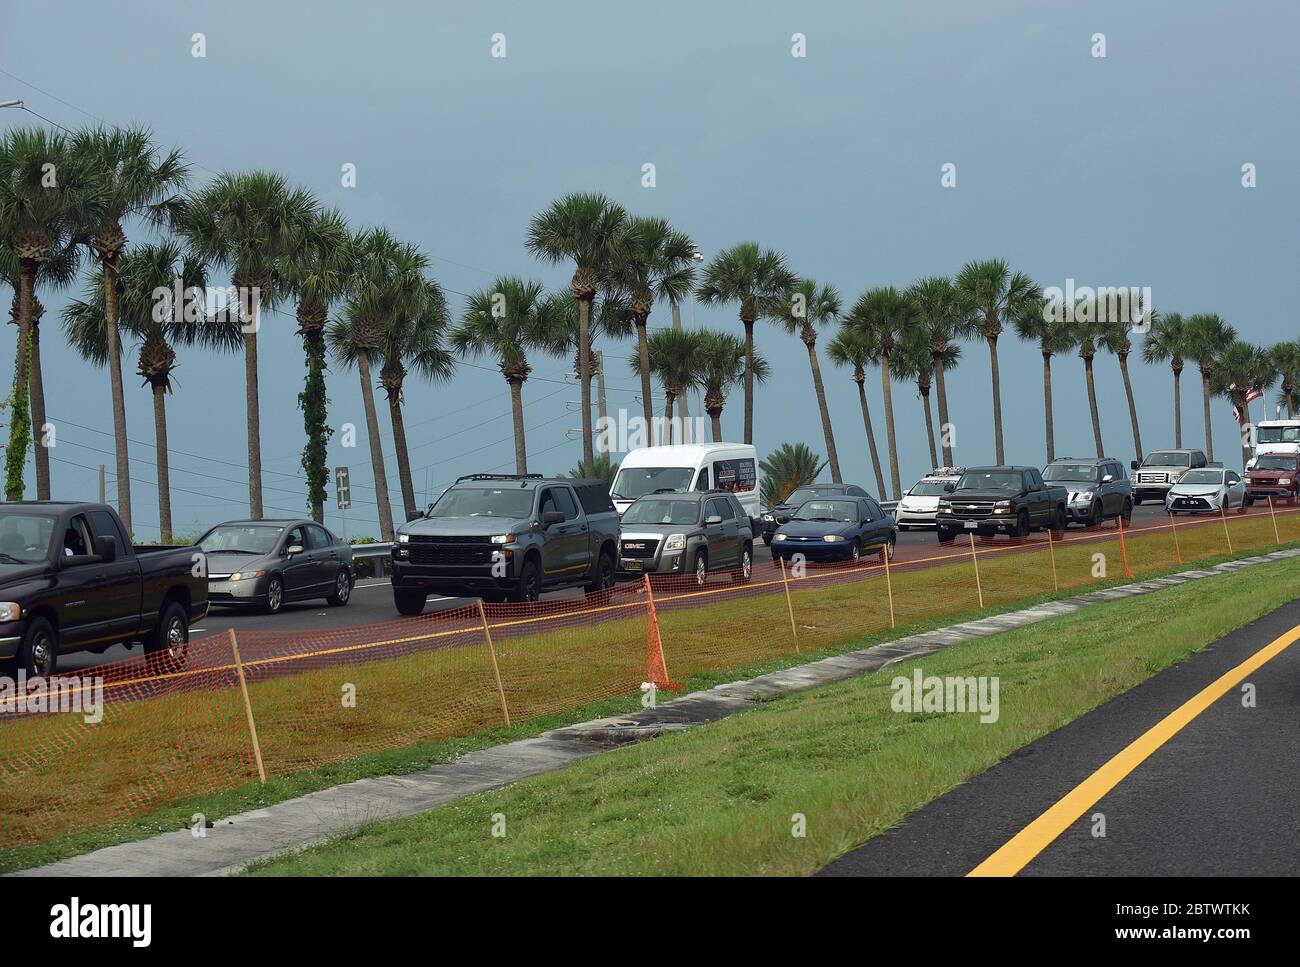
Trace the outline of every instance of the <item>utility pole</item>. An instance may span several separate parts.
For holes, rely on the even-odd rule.
[[[689,401],[689,390],[685,388],[676,401],[677,412],[673,415],[681,417],[681,426],[685,427],[690,418]],[[683,328],[679,304],[675,302],[672,304],[673,330],[680,332]]]
[[[101,504],[106,503],[106,469],[104,464],[100,464],[98,470],[98,483],[99,501]]]

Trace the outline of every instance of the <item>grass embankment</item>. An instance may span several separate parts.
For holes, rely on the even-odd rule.
[[[982,725],[977,715],[891,712],[891,679],[910,672],[909,664],[762,705],[717,723],[603,755],[498,791],[462,800],[414,818],[380,824],[306,851],[260,864],[249,872],[262,875],[563,874],[806,874],[1025,745],[1300,594],[1300,563],[1288,560],[1098,607],[947,650],[919,662],[926,675],[995,675],[1000,677],[1000,718]],[[793,814],[806,816],[806,838],[792,836]],[[505,815],[506,836],[492,836],[494,814]]]
[[[403,657],[328,666],[261,681],[265,667],[250,653],[250,692],[269,781],[258,786],[239,691],[228,688],[110,706],[101,725],[86,727],[74,716],[5,724],[5,759],[0,774],[0,838],[13,847],[0,852],[0,871],[28,866],[185,825],[195,811],[215,819],[352,779],[415,770],[488,745],[599,715],[612,715],[636,707],[636,686],[645,672],[644,611],[635,606],[584,618],[569,616],[554,624],[504,621],[495,634],[500,672],[514,728],[504,729],[487,650],[477,631],[459,632],[443,641],[450,646]],[[923,569],[898,568],[891,573],[897,630],[891,632],[884,574],[879,567],[849,582],[821,572],[791,586],[800,650],[797,654],[779,578],[763,569],[739,598],[727,587],[660,607],[659,616],[669,672],[690,690],[892,637],[1124,580],[1115,533],[1089,536],[1077,531],[1055,551],[1057,592],[1047,548],[1008,554],[1005,543],[978,546],[984,609],[979,608],[973,566],[967,555]],[[1129,560],[1139,577],[1176,570],[1171,530],[1130,537]],[[1187,562],[1226,550],[1222,526],[1216,521],[1178,531],[1182,557]],[[1267,517],[1229,519],[1237,554],[1274,544],[1272,525]],[[1279,517],[1283,540],[1300,538],[1300,516]],[[345,685],[355,688],[355,706],[342,703]],[[352,652],[357,659],[385,653],[377,648]],[[1098,553],[1107,566],[1104,579],[1095,575]],[[410,635],[410,622],[394,626]],[[955,553],[935,545],[935,555]]]

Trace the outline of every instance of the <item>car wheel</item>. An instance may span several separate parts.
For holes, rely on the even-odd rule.
[[[752,548],[747,545],[741,550],[740,565],[733,573],[733,581],[737,583],[748,583],[752,574]]]
[[[418,615],[422,613],[428,596],[423,592],[403,591],[394,590],[394,604],[399,613],[406,616]]]
[[[338,607],[347,605],[352,589],[352,579],[347,567],[341,567],[337,573],[333,593],[326,598],[329,605]]]
[[[151,634],[144,647],[146,658],[150,665],[161,671],[175,671],[184,668],[187,660],[188,644],[188,617],[185,607],[178,601],[172,601],[163,609],[158,625]]]
[[[861,544],[859,539],[855,538],[850,547],[849,552],[849,560],[855,563],[859,562],[861,558]]]
[[[1135,495],[1133,498],[1133,502],[1135,506],[1139,506],[1143,503],[1143,498]]]
[[[541,572],[537,560],[529,557],[522,566],[518,579],[517,586],[512,595],[512,600],[519,602],[535,602],[540,599],[541,587]]]
[[[1067,525],[1066,514],[1064,509],[1058,508],[1050,528],[1051,534],[1054,539],[1059,540],[1063,538],[1065,534]]]
[[[1029,536],[1031,528],[1027,512],[1023,510],[1018,513],[1016,527],[1012,536],[1018,540],[1024,540]]]
[[[18,652],[18,668],[25,671],[28,677],[50,677],[56,669],[59,648],[57,633],[49,620],[42,617],[37,617],[29,622]]]
[[[693,571],[696,585],[701,587],[704,586],[707,580],[707,558],[704,550],[698,550],[695,555],[693,565]]]
[[[772,536],[768,534],[764,534],[762,538],[765,545],[770,547],[772,543]]]
[[[1238,509],[1238,514],[1245,514],[1252,505],[1254,500],[1247,495],[1244,495]]]
[[[894,559],[896,539],[892,533],[885,544],[880,548],[879,555],[879,560],[882,565],[888,562],[892,562]]]
[[[1133,504],[1129,501],[1125,501],[1122,507],[1121,513],[1125,526],[1129,525],[1131,523],[1133,510]]]
[[[281,610],[283,603],[284,588],[282,579],[277,575],[272,575],[268,582],[265,603],[262,610],[268,614],[276,614]]]
[[[1089,515],[1084,525],[1089,528],[1093,528],[1097,526],[1102,522],[1104,510],[1101,501],[1094,498],[1089,511]]]
[[[954,542],[956,535],[956,531],[946,531],[940,528],[937,532],[937,539],[940,544],[950,544]]]
[[[607,552],[601,552],[596,563],[596,571],[593,581],[587,584],[585,590],[589,593],[595,593],[613,588],[615,583],[615,565],[612,556]]]

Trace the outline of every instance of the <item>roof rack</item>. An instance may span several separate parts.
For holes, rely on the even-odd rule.
[[[457,483],[468,480],[519,480],[544,479],[544,475],[539,473],[519,474],[508,474],[478,473],[474,474],[463,475],[457,478]]]

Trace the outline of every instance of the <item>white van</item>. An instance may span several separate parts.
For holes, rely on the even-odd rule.
[[[755,447],[747,444],[716,443],[655,446],[632,450],[622,460],[609,493],[621,516],[636,498],[660,490],[683,492],[719,489],[733,493],[752,520],[759,516],[758,461]]]

